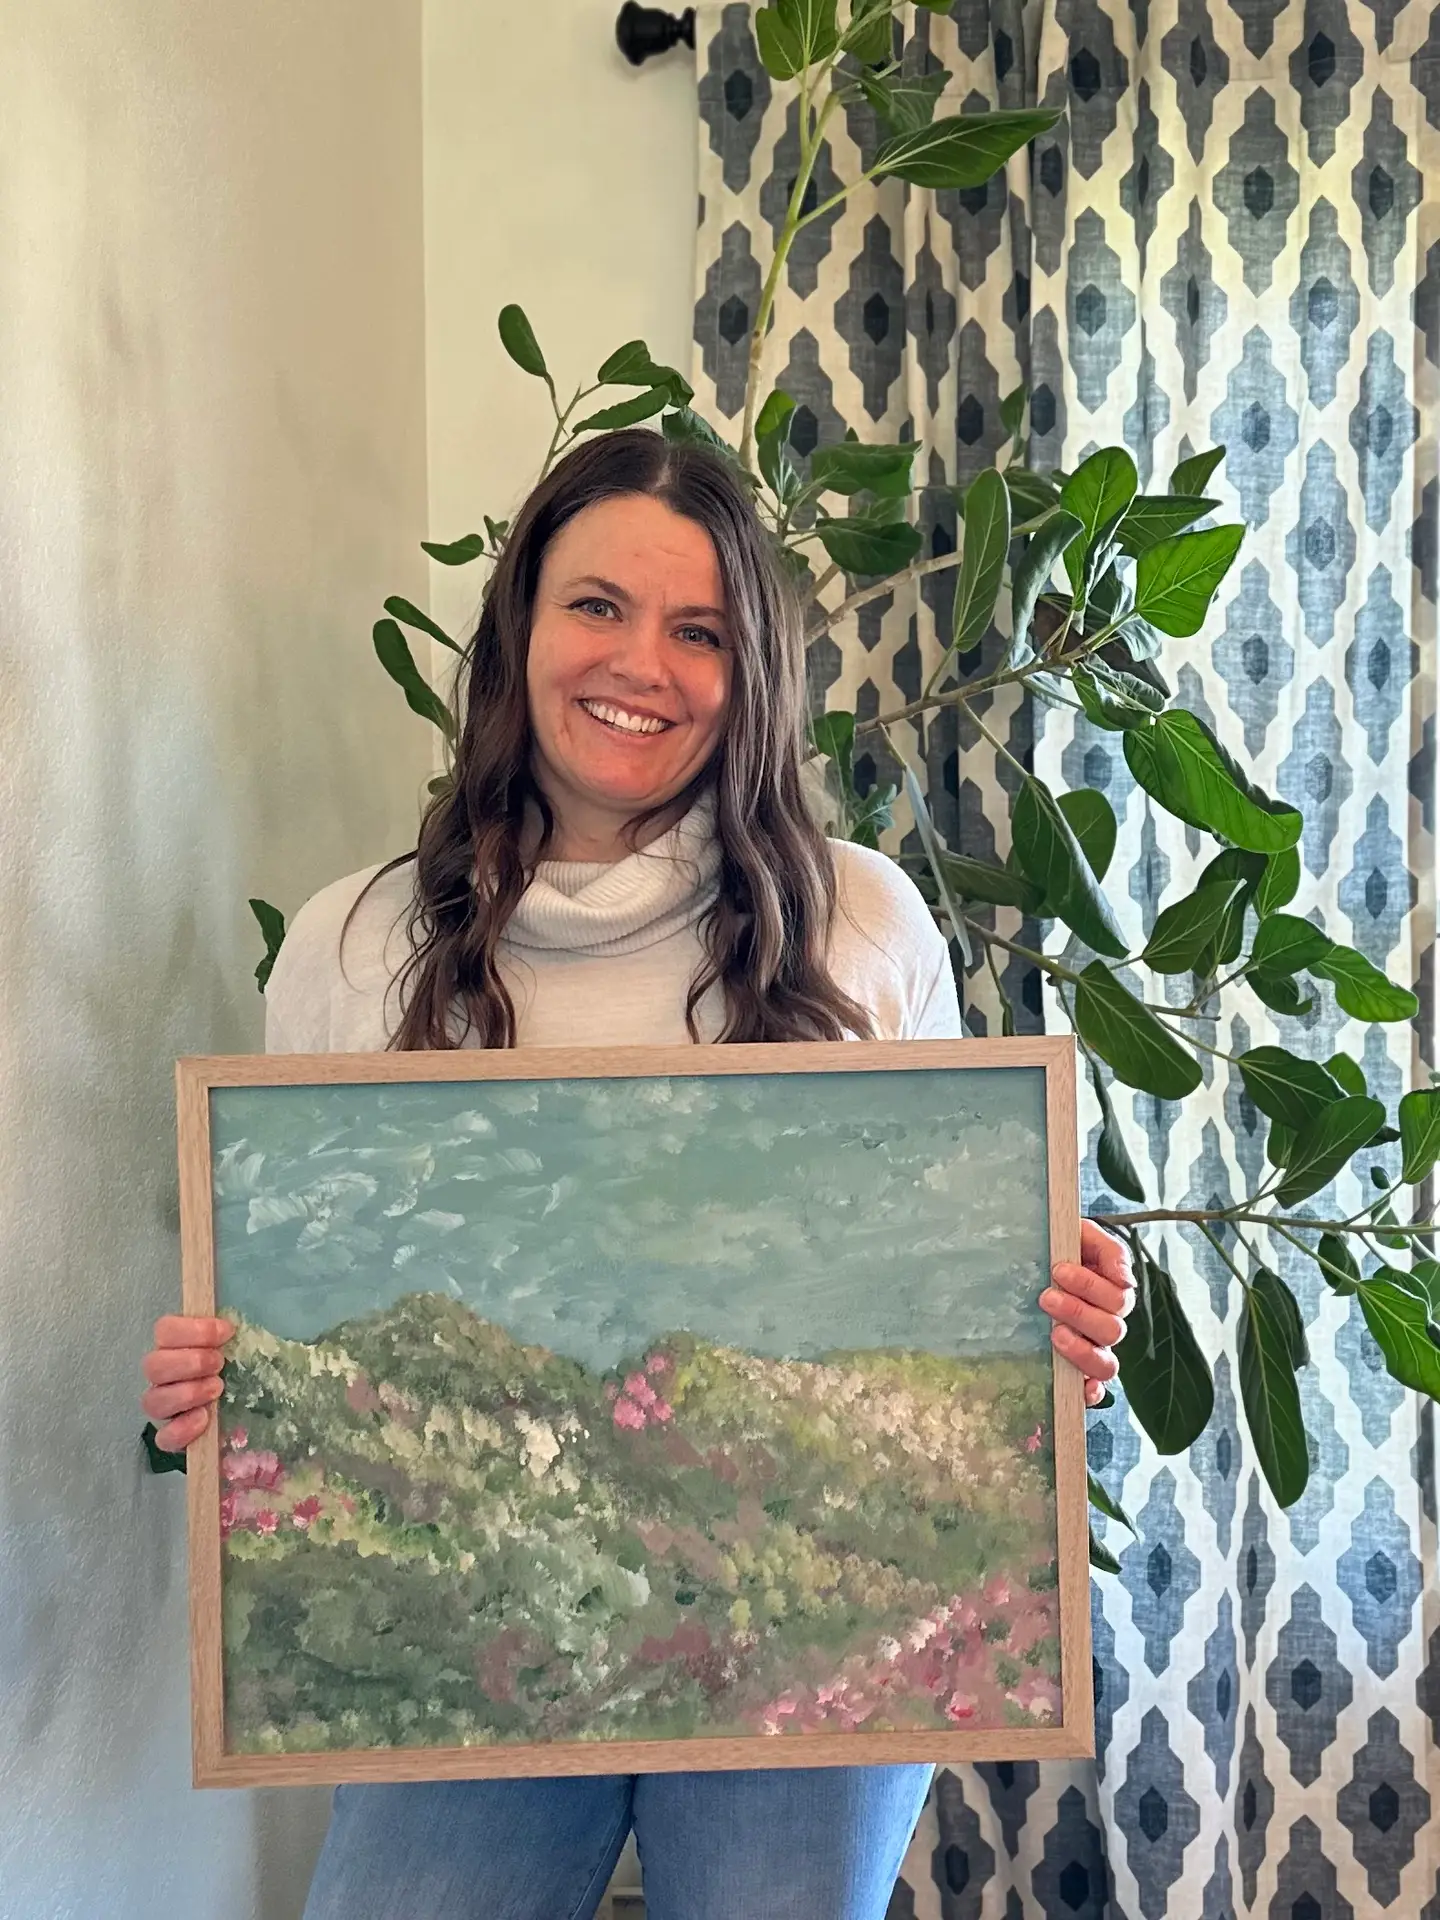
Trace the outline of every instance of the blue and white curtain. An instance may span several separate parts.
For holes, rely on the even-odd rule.
[[[1310,911],[1423,997],[1418,1031],[1356,1028],[1327,1004],[1297,1021],[1227,1006],[1211,1043],[1231,1053],[1268,1039],[1323,1057],[1343,1045],[1389,1099],[1421,1064],[1432,1014],[1434,715],[1440,342],[1440,11],[1409,0],[959,0],[946,15],[904,10],[909,59],[951,71],[945,109],[1059,103],[1065,121],[985,189],[931,193],[890,181],[862,190],[806,231],[794,251],[767,348],[767,373],[796,397],[799,449],[843,435],[921,441],[922,525],[931,553],[954,549],[953,487],[993,460],[1004,439],[998,401],[1024,378],[1032,389],[1030,463],[1069,468],[1097,445],[1125,443],[1158,487],[1181,456],[1223,442],[1229,456],[1212,490],[1251,531],[1210,627],[1163,660],[1178,691],[1261,782],[1306,811],[1300,912]],[[1090,1422],[1091,1466],[1137,1520],[1138,1540],[1109,1527],[1122,1572],[1093,1586],[1100,1757],[1094,1766],[983,1766],[943,1774],[907,1861],[891,1914],[957,1920],[1344,1920],[1376,1914],[1440,1920],[1440,1623],[1430,1422],[1385,1373],[1359,1318],[1276,1248],[1305,1309],[1314,1364],[1303,1381],[1313,1478],[1299,1506],[1280,1514],[1262,1486],[1237,1409],[1236,1291],[1223,1266],[1171,1231],[1164,1252],[1216,1369],[1217,1419],[1187,1459],[1157,1460],[1120,1405]],[[700,205],[695,343],[696,402],[720,428],[739,421],[749,326],[797,163],[795,100],[760,67],[744,2],[699,9]],[[1200,863],[1197,836],[1150,809],[1107,734],[1003,695],[988,723],[1054,784],[1104,789],[1122,820],[1114,873],[1137,946],[1160,907],[1189,888]],[[1124,1108],[1133,1156],[1155,1199],[1180,1207],[1253,1192],[1263,1153],[1254,1115],[1220,1066],[1206,1092],[1179,1108],[1136,1094]],[[871,716],[916,697],[949,621],[950,575],[869,605],[815,652],[816,695]],[[952,844],[985,857],[1006,854],[1009,776],[988,745],[946,719],[896,740],[926,770],[932,807]],[[862,169],[877,137],[867,110],[837,121],[816,178],[819,197]],[[1034,976],[1012,962],[1005,983],[1024,1020],[1056,1021]],[[981,973],[965,983],[971,1025],[995,1030],[996,1006]],[[883,753],[861,772],[886,779]]]

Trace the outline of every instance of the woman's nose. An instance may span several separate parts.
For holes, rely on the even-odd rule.
[[[613,672],[638,686],[654,687],[663,684],[667,676],[665,633],[662,621],[641,615],[630,621],[619,631],[611,662]]]

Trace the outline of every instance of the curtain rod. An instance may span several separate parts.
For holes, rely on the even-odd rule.
[[[695,7],[688,7],[679,15],[671,14],[660,8],[639,5],[636,0],[627,0],[616,22],[616,40],[621,52],[632,65],[639,66],[650,57],[664,53],[681,43],[692,49],[695,45]]]

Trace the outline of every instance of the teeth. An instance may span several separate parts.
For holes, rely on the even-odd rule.
[[[610,705],[591,701],[581,701],[582,706],[596,718],[613,727],[636,734],[654,734],[665,730],[669,723],[659,719],[630,714]]]

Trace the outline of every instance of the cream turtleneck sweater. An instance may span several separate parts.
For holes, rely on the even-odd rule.
[[[510,922],[500,953],[501,970],[516,1005],[520,1045],[685,1044],[685,999],[703,958],[698,927],[715,895],[719,862],[711,801],[704,800],[664,837],[614,864],[543,862]],[[375,867],[328,886],[301,909],[290,928],[267,989],[266,1047],[271,1053],[382,1050],[396,1022],[395,977],[406,955],[405,923],[414,871],[407,865],[379,881],[359,908],[340,953],[340,930]],[[914,884],[888,858],[848,842],[834,842],[840,901],[830,943],[830,973],[840,988],[871,1012],[879,1039],[955,1038],[963,1032],[946,945]],[[713,991],[698,1010],[701,1033],[708,1040],[720,1032],[724,1009]]]

